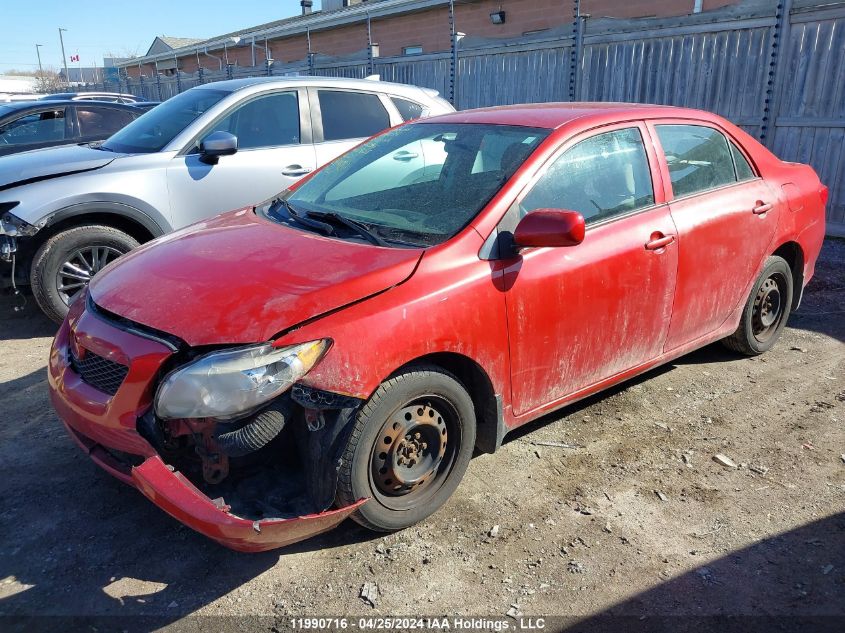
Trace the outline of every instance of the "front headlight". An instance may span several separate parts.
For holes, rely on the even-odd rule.
[[[155,412],[161,418],[169,419],[186,418],[232,418],[254,409],[282,393],[303,376],[320,360],[330,346],[328,338],[282,348],[274,348],[270,343],[209,353],[169,374],[158,388],[155,400]]]

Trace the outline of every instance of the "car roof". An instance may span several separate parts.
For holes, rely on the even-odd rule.
[[[231,91],[236,91],[257,86],[277,85],[281,87],[298,86],[326,86],[402,94],[422,91],[432,96],[439,94],[436,90],[405,84],[394,83],[373,79],[362,79],[302,75],[286,77],[259,77],[219,81],[196,87],[195,89],[215,89]]]
[[[419,121],[426,124],[442,122],[511,125],[551,129],[556,129],[576,120],[584,124],[594,123],[598,125],[618,121],[659,118],[689,118],[710,121],[719,121],[717,116],[705,111],[671,106],[613,102],[562,102],[556,103],[522,104],[492,107],[461,111],[437,116]]]
[[[133,95],[128,93],[100,92],[93,91],[91,92],[74,92],[56,93],[45,95],[42,99],[54,100],[65,99],[70,99],[78,97],[86,97],[90,98],[107,96],[108,97],[138,98]]]
[[[36,109],[51,108],[70,105],[79,107],[96,106],[124,108],[134,106],[135,104],[127,104],[104,101],[90,100],[83,100],[83,101],[67,99],[52,99],[48,100],[19,101],[0,104],[5,108],[12,110]]]

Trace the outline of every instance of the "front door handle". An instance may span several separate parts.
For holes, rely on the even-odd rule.
[[[401,161],[405,162],[410,161],[419,157],[418,153],[406,151],[397,151],[393,156],[393,160]]]
[[[297,164],[292,164],[294,165],[289,165],[282,170],[282,174],[286,176],[293,177],[302,176],[308,174],[311,170],[303,167]]]
[[[770,203],[765,203],[758,200],[755,206],[752,211],[755,215],[761,215],[766,213],[771,210],[773,205]]]
[[[662,249],[672,243],[675,239],[675,235],[664,235],[658,232],[653,234],[650,241],[645,244],[645,249],[654,251]]]

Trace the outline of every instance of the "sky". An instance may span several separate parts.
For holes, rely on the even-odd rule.
[[[58,27],[68,29],[63,33],[66,56],[80,54],[80,66],[101,66],[104,56],[144,55],[157,34],[178,37],[206,38],[299,14],[301,10],[299,0],[146,0],[140,2],[129,2],[125,0],[10,0],[3,3],[3,26],[0,41],[0,74],[13,69],[29,71],[38,70],[36,44],[42,44],[41,57],[44,68],[61,69],[62,59]],[[319,8],[320,0],[314,0],[314,10]],[[68,66],[78,65],[68,59]]]

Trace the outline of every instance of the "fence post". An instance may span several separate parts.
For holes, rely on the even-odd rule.
[[[454,0],[449,0],[449,22],[451,45],[450,70],[449,89],[449,100],[452,105],[456,105],[457,99],[458,67],[458,43],[456,26],[455,21],[455,17]]]
[[[200,66],[199,66],[197,71],[198,75],[198,80],[200,86],[204,83],[204,68]]]
[[[775,17],[776,21],[772,32],[770,44],[769,63],[762,114],[759,138],[760,142],[771,149],[774,138],[774,133],[777,121],[776,120],[783,95],[783,88],[786,78],[784,70],[784,48],[789,45],[790,16],[794,0],[778,0]]]
[[[367,40],[368,46],[367,45],[368,57],[368,75],[374,75],[374,69],[373,46],[372,38],[371,18],[368,10],[367,12],[366,17],[367,36]]]
[[[176,73],[176,78],[177,94],[182,93],[181,73],[177,66]]]
[[[139,73],[139,88],[140,96],[141,96],[148,100],[152,100],[150,98],[146,92],[144,86],[144,76]]]
[[[307,44],[308,74],[313,76],[314,66],[314,56],[312,50],[310,31],[310,28],[306,28]]]
[[[233,79],[233,64],[227,62],[226,67],[226,73],[227,79]]]
[[[161,76],[157,69],[156,70],[156,82],[158,98],[159,101],[162,101],[162,93],[161,80]]]
[[[582,16],[580,9],[581,5],[581,0],[574,0],[573,32],[572,37],[572,43],[570,52],[569,101],[575,101],[580,98],[581,76],[581,65],[583,53],[583,44],[584,28],[586,16]]]

